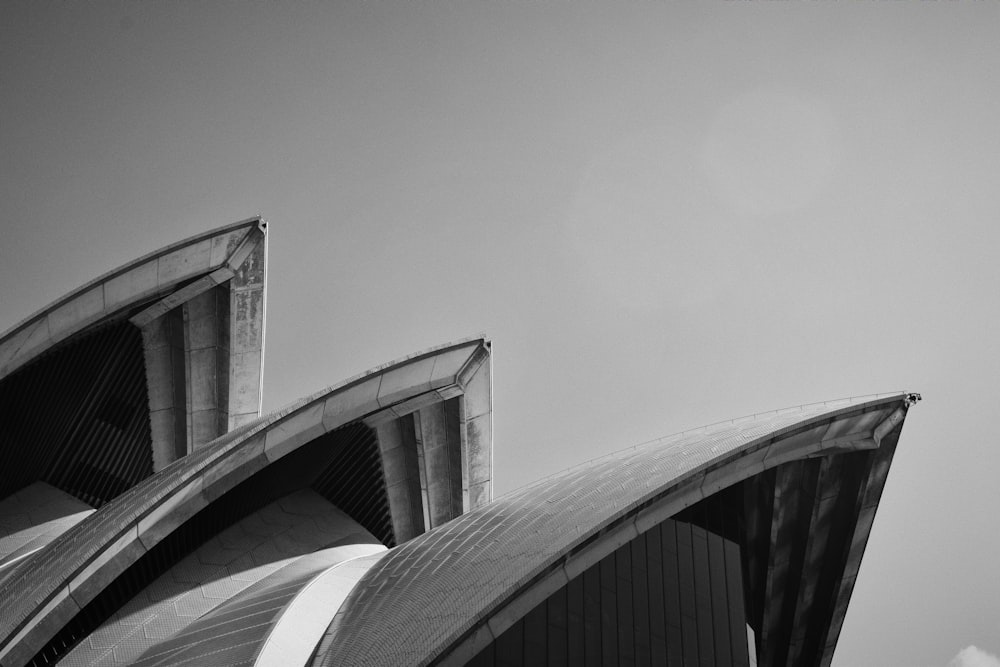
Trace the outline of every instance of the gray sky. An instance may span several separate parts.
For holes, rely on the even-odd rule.
[[[1000,646],[999,442],[992,427],[1000,369],[1000,77],[1000,2],[632,3],[42,3],[4,2],[0,16],[0,331],[100,273],[185,236],[260,213],[271,223],[264,406],[266,411],[384,361],[467,334],[486,332],[494,341],[495,474],[498,493],[611,450],[721,419],[824,399],[900,389],[922,392],[926,400],[911,412],[884,494],[834,665],[993,665]]]

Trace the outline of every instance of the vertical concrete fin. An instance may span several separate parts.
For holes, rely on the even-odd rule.
[[[247,239],[255,238],[254,245],[235,250],[230,259],[241,259],[229,284],[229,348],[228,399],[226,408],[229,430],[257,418],[260,414],[262,402],[265,317],[267,246],[263,223],[248,235]]]
[[[186,394],[186,381],[184,343],[184,325],[181,309],[175,309],[151,321],[141,328],[148,395],[154,472],[160,471],[170,463],[187,453]]]
[[[464,397],[463,432],[465,439],[463,445],[468,479],[469,497],[466,510],[472,510],[493,500],[492,466],[493,439],[491,357],[488,357],[466,384]]]
[[[380,424],[376,429],[394,532],[397,544],[401,544],[422,533],[425,526],[420,489],[420,483],[417,459],[414,421],[411,415]]]
[[[430,527],[436,527],[460,515],[463,508],[461,446],[458,399],[454,398],[425,407],[419,411],[420,439],[423,449],[426,472]]]

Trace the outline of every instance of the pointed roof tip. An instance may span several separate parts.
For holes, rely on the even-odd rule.
[[[267,239],[266,224],[261,217],[256,216],[210,229],[172,243],[140,256],[90,280],[63,295],[0,333],[0,378],[5,377],[53,345],[104,319],[112,317],[140,299],[166,292],[185,280],[219,267],[215,250],[206,249],[205,244],[213,240],[240,233],[246,238],[257,233]],[[161,278],[156,261],[175,253],[184,252],[186,248],[200,249],[198,267],[183,268],[173,267],[172,278]],[[105,283],[116,285],[114,300],[105,295]],[[65,313],[53,331],[49,317],[53,314]]]

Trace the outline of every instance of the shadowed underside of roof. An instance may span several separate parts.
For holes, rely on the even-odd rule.
[[[424,507],[446,512],[462,512],[490,500],[491,409],[488,341],[476,338],[447,345],[380,367],[304,399],[280,411],[236,429],[173,464],[111,502],[60,537],[28,563],[21,564],[0,587],[0,597],[16,602],[0,611],[0,665],[21,664],[34,659],[40,664],[59,656],[110,616],[116,609],[195,546],[272,497],[308,486],[347,513],[388,546],[407,538],[399,529],[422,533],[434,517]],[[457,452],[460,466],[452,467]]]
[[[314,665],[464,663],[483,650],[526,614],[610,553],[703,500],[728,490],[731,504],[750,503],[741,518],[741,540],[748,577],[749,621],[758,628],[758,652],[771,664],[829,664],[909,400],[905,393],[885,397],[803,407],[681,434],[618,453],[529,486],[389,552],[366,575],[338,611],[314,660]]]

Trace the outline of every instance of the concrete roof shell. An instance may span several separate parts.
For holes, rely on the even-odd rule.
[[[0,334],[0,379],[4,378],[53,346],[98,322],[111,318],[125,310],[152,298],[166,294],[182,283],[201,277],[213,286],[231,278],[253,246],[257,234],[263,235],[263,223],[258,216],[217,228],[172,244],[143,256],[98,277],[72,291]]]
[[[0,665],[18,665],[30,659],[56,632],[130,565],[194,514],[250,476],[315,438],[343,425],[366,418],[384,419],[386,414],[403,416],[431,402],[457,397],[483,364],[489,364],[489,341],[479,336],[436,347],[377,367],[314,394],[227,433],[199,450],[177,461],[114,500],[55,540],[33,559],[20,565],[0,586],[0,599],[12,601],[0,609]]]
[[[783,463],[834,453],[877,449],[884,438],[901,424],[910,403],[908,394],[900,393],[799,407],[715,425],[646,443],[583,465],[525,487],[393,549],[370,569],[339,609],[318,650],[313,665],[417,665],[439,660],[444,664],[463,664],[546,597],[629,540],[705,497]],[[851,546],[848,569],[858,566],[888,467],[887,462],[876,470],[876,479],[864,497]],[[838,594],[838,609],[846,609],[854,578],[845,576]],[[840,618],[831,639],[835,644]]]

